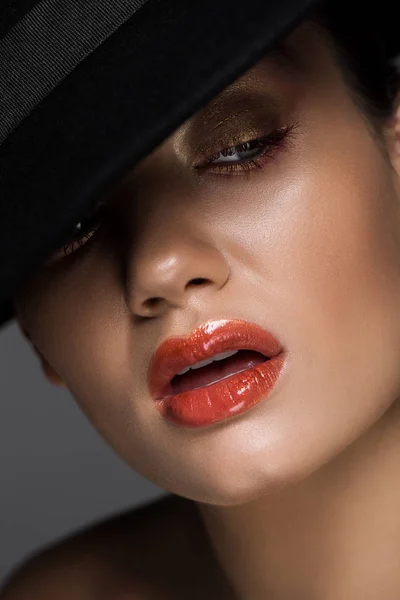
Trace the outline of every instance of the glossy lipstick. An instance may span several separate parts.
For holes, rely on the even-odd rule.
[[[187,427],[202,427],[232,417],[245,411],[265,398],[274,386],[282,370],[286,356],[279,341],[270,333],[258,325],[242,320],[219,320],[209,322],[200,326],[189,336],[175,336],[164,341],[157,349],[153,356],[148,373],[148,386],[152,397],[156,402],[156,407],[164,417]],[[173,394],[171,380],[183,369],[221,353],[232,350],[251,350],[265,355],[265,361],[226,377],[209,385]]]

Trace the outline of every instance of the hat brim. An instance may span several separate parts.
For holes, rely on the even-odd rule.
[[[0,327],[14,317],[12,296],[18,288],[50,254],[65,243],[73,227],[95,204],[96,198],[150,152],[197,110],[249,68],[270,47],[290,32],[314,6],[316,0],[205,0],[201,2],[186,0],[150,0],[73,70],[19,125],[0,147],[0,220],[2,228],[0,239]]]

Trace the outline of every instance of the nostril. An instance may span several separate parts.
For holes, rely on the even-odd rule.
[[[144,303],[150,308],[151,308],[155,306],[160,302],[161,298],[155,297],[149,299]]]
[[[153,297],[146,300],[145,303],[146,308],[151,309],[157,307],[163,299],[159,297]],[[190,281],[188,285],[192,284],[196,285],[200,285],[204,283],[207,283],[208,279],[204,278],[195,278]]]

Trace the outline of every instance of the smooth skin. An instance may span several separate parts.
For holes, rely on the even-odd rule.
[[[18,322],[39,355],[47,377],[55,384],[65,385],[102,436],[134,470],[178,497],[154,506],[151,519],[125,517],[131,525],[113,537],[107,528],[87,530],[69,546],[67,541],[49,553],[44,566],[30,569],[30,578],[18,573],[1,600],[31,598],[32,580],[43,598],[55,597],[49,581],[62,588],[63,577],[72,577],[69,565],[92,536],[96,541],[85,554],[94,566],[83,567],[75,584],[85,599],[95,597],[87,583],[108,573],[113,584],[108,598],[186,598],[197,575],[210,587],[200,597],[245,600],[399,600],[400,584],[400,110],[396,101],[392,116],[375,132],[345,83],[324,32],[305,22],[285,42],[286,54],[262,59],[207,107],[186,122],[127,175],[110,197],[112,217],[80,248],[66,256],[57,255],[32,277],[16,300]],[[169,336],[190,334],[195,327],[210,320],[237,318],[257,323],[277,336],[288,353],[285,369],[269,397],[245,413],[215,426],[190,430],[162,419],[147,390],[146,372],[156,347]],[[235,171],[230,178],[214,164],[204,172],[194,168],[203,159],[196,147],[207,144],[219,165],[228,160],[217,152],[238,143],[254,139],[290,125],[284,145],[270,150],[262,168]],[[165,536],[180,528],[193,534],[177,541],[167,580],[157,587],[158,567],[169,551]],[[133,569],[147,544],[155,551],[148,570]],[[105,547],[120,551],[119,569],[100,549]],[[134,573],[125,592],[118,593],[123,573]],[[182,573],[189,569],[192,575],[185,587]]]

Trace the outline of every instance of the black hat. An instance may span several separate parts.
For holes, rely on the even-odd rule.
[[[317,4],[314,0],[1,0],[0,11],[0,327],[14,316],[12,297],[21,283],[46,259],[69,239],[73,226],[96,204],[96,198],[150,152],[197,110],[249,68],[274,44],[289,33]],[[384,0],[375,7],[387,20],[387,58],[400,51],[399,21]],[[363,17],[360,12],[359,23],[362,28]],[[355,8],[349,0],[349,11]]]

